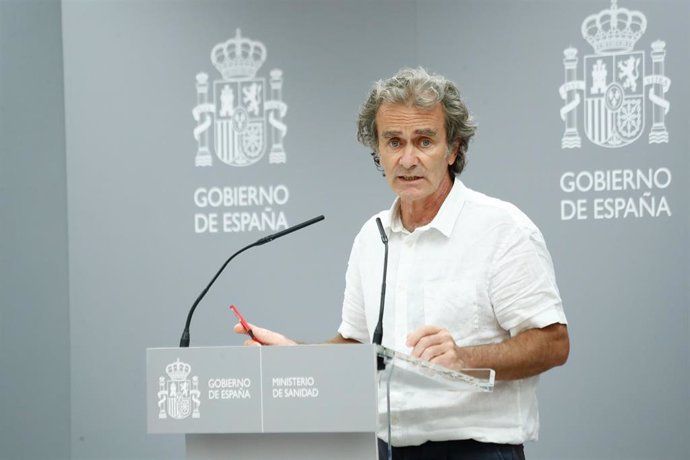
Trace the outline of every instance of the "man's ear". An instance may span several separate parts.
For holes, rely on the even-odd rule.
[[[457,141],[454,141],[449,151],[448,158],[448,164],[451,165],[456,161],[458,155],[458,151],[460,143],[459,140],[455,140]]]

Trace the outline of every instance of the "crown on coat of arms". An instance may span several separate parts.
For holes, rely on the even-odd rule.
[[[611,7],[589,16],[583,21],[581,30],[583,37],[593,48],[597,54],[607,54],[632,51],[636,43],[645,32],[647,24],[645,16],[640,12],[617,7],[617,0],[611,0]]]
[[[235,37],[213,47],[211,54],[211,60],[213,64],[226,80],[237,78],[253,78],[266,60],[266,47],[261,43],[241,36],[241,30],[237,28]]]
[[[175,381],[185,381],[187,377],[191,371],[191,365],[181,362],[178,357],[176,362],[171,363],[166,366],[166,372],[171,379]]]

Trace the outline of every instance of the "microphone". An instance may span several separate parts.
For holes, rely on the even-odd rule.
[[[375,329],[372,340],[372,343],[382,345],[383,327],[383,319],[385,299],[388,253],[388,239],[383,227],[381,220],[377,216],[376,222],[381,238],[385,248],[383,271],[383,277],[381,289],[380,309],[379,313],[378,322]],[[378,370],[383,370],[384,366],[382,357],[378,357],[377,364]]]
[[[204,298],[208,291],[229,263],[237,256],[243,252],[253,247],[262,245],[281,237],[323,220],[326,218],[322,215],[273,234],[262,238],[251,244],[244,247],[235,253],[228,259],[224,263],[209,283],[200,294],[194,302],[188,314],[183,332],[180,340],[179,347],[184,348],[189,347],[190,339],[190,327],[193,314],[201,300]]]
[[[301,223],[293,226],[287,229],[280,231],[276,233],[262,238],[255,243],[256,246],[264,244],[286,235],[323,220],[326,218],[322,215],[321,215]]]

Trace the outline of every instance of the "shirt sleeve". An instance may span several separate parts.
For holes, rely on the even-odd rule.
[[[338,332],[342,337],[356,340],[363,343],[370,343],[369,332],[367,328],[364,301],[363,291],[359,266],[360,262],[358,241],[360,237],[357,237],[353,245],[348,263],[348,267],[346,273],[346,283],[342,311],[342,317]]]
[[[495,253],[489,277],[490,297],[498,323],[513,336],[528,329],[541,328],[557,323],[567,324],[560,295],[556,283],[552,261],[541,234],[537,229],[527,229],[517,226],[508,231],[500,246]]]

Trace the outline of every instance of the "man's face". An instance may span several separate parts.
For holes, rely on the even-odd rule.
[[[441,104],[437,103],[431,110],[397,104],[384,104],[379,108],[376,117],[380,161],[390,186],[404,203],[421,202],[432,200],[450,189],[451,179],[447,168],[456,160],[455,145],[452,152],[448,154],[444,116]]]

